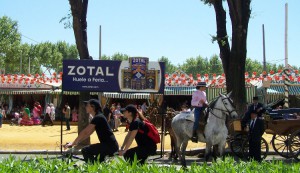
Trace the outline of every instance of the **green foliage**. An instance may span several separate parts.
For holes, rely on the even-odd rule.
[[[33,158],[29,161],[23,161],[12,156],[1,161],[0,162],[0,172],[8,172],[12,173],[27,172],[29,173],[34,172],[64,172],[68,173],[93,172],[109,173],[114,172],[133,173],[140,172],[166,173],[185,172],[189,172],[224,173],[236,173],[240,172],[247,173],[253,173],[270,172],[274,173],[289,172],[300,172],[300,163],[290,163],[288,164],[281,161],[276,161],[274,160],[270,162],[263,161],[262,163],[254,162],[245,162],[241,161],[236,163],[233,158],[229,157],[225,158],[224,160],[218,159],[210,165],[205,164],[207,163],[199,164],[193,163],[190,168],[184,169],[174,166],[176,165],[164,166],[152,163],[141,165],[137,162],[136,157],[132,164],[130,164],[122,159],[115,159],[109,162],[90,164],[81,164],[76,167],[72,166],[77,163],[76,162],[69,160],[62,161],[61,159],[53,159]]]
[[[119,53],[120,52],[113,54],[115,55],[109,56],[105,55],[101,56],[101,60],[114,60],[123,61],[127,61],[129,58],[129,56],[125,54]]]
[[[18,74],[37,73],[41,74],[42,72],[41,66],[57,71],[62,71],[62,59],[79,59],[76,45],[70,45],[64,41],[59,41],[56,43],[47,42],[35,44],[21,44],[21,34],[18,30],[18,23],[12,20],[6,16],[0,17],[0,68],[1,70],[5,69],[5,74]]]
[[[176,71],[177,69],[177,67],[171,63],[171,61],[166,57],[163,56],[159,59],[157,60],[160,62],[165,62],[165,73],[172,73]]]
[[[4,16],[0,18],[0,69],[3,70],[5,69],[5,71],[15,65],[15,60],[14,56],[15,57],[19,55],[20,44],[21,40],[21,35],[18,30],[18,23],[15,21],[6,16]]]

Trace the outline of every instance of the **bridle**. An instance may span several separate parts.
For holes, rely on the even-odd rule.
[[[228,111],[229,115],[233,114],[231,113],[236,111],[235,109],[235,105],[234,107],[233,103],[229,97],[225,96],[225,98],[222,98],[222,102],[226,110],[221,109],[219,108],[215,108],[215,105],[212,107],[209,106],[208,109],[209,107],[210,111],[212,114],[213,115],[217,118],[220,119],[224,120],[227,118],[224,118],[220,117],[213,113],[213,111],[214,109],[219,110],[224,113],[227,113]],[[230,104],[234,109],[233,109],[230,111],[227,107],[225,103],[225,100],[228,100]],[[220,97],[216,100],[217,101]]]

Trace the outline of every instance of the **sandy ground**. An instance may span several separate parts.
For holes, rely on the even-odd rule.
[[[48,126],[43,127],[41,126],[11,126],[7,124],[3,124],[0,130],[0,151],[25,151],[40,150],[44,151],[47,150],[51,151],[55,150],[56,151],[60,151],[60,144],[61,136],[60,125]],[[64,131],[66,128],[64,125],[63,130],[63,144],[67,142],[72,142],[77,136],[77,126],[71,126],[71,131]],[[119,127],[119,131],[114,133],[120,146],[122,144],[127,132],[124,131],[126,127]],[[190,150],[196,148],[201,148],[205,147],[205,144],[200,142],[196,143],[189,142],[187,150]],[[164,146],[165,150],[170,150],[170,138],[168,134],[165,138]],[[99,142],[96,133],[93,133],[91,137],[91,143],[95,143]],[[269,142],[272,136],[264,134],[264,138]],[[158,150],[162,147],[158,144]],[[132,146],[136,145],[135,141]]]

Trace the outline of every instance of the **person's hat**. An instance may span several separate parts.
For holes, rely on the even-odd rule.
[[[121,108],[120,110],[122,114],[126,111],[134,113],[138,111],[137,110],[135,106],[131,104],[129,106],[128,104],[125,108]]]
[[[254,95],[253,100],[258,100],[258,98],[259,97],[255,96]]]
[[[197,87],[206,87],[206,82],[198,82],[196,86]]]
[[[26,115],[27,113],[30,118],[30,115],[31,117],[30,112],[29,108],[24,108],[24,110],[26,113]]]
[[[86,104],[94,105],[95,109],[99,109],[100,108],[101,110],[100,102],[96,99],[91,99],[87,101],[84,101],[85,105]]]

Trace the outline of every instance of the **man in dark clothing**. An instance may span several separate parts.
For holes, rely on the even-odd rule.
[[[242,120],[242,125],[243,129],[245,128],[248,121],[250,121],[251,118],[250,115],[252,111],[256,111],[258,117],[260,118],[262,117],[262,113],[266,112],[265,111],[264,106],[263,108],[263,104],[258,102],[258,97],[256,96],[254,97],[253,98],[253,102],[248,108],[245,114],[245,115]]]
[[[108,104],[106,104],[104,110],[103,108],[103,113],[105,117],[106,117],[108,122],[109,122],[111,114],[110,116],[110,114],[111,112]]]
[[[259,162],[261,161],[261,138],[264,132],[264,121],[258,118],[258,114],[256,110],[252,110],[250,114],[251,120],[249,128],[248,136],[249,138],[249,158],[252,159],[253,159]]]
[[[144,121],[145,119],[142,114],[138,112],[135,106],[131,105],[127,105],[125,108],[121,109],[121,111],[126,118],[127,118],[130,123],[129,127],[129,131],[124,140],[123,144],[119,153],[120,156],[124,156],[124,159],[130,161],[128,162],[132,163],[134,159],[135,154],[136,155],[138,162],[144,164],[149,155],[153,155],[156,153],[157,147],[156,143],[150,138],[147,134],[149,130],[147,126],[145,125]],[[134,139],[136,140],[137,146],[129,149]],[[143,133],[139,132],[143,130]]]
[[[67,144],[63,147],[68,148],[78,144],[79,143],[87,138],[95,131],[96,131],[100,143],[94,144],[88,145],[90,146],[85,146],[81,151],[83,155],[85,162],[94,162],[99,159],[100,162],[104,162],[105,156],[111,156],[118,151],[119,147],[115,137],[111,129],[108,124],[107,120],[103,114],[102,113],[100,104],[98,100],[94,99],[90,99],[89,101],[85,101],[86,105],[86,109],[87,113],[92,115],[93,117],[90,124],[82,131],[80,133],[76,139],[71,143]]]

